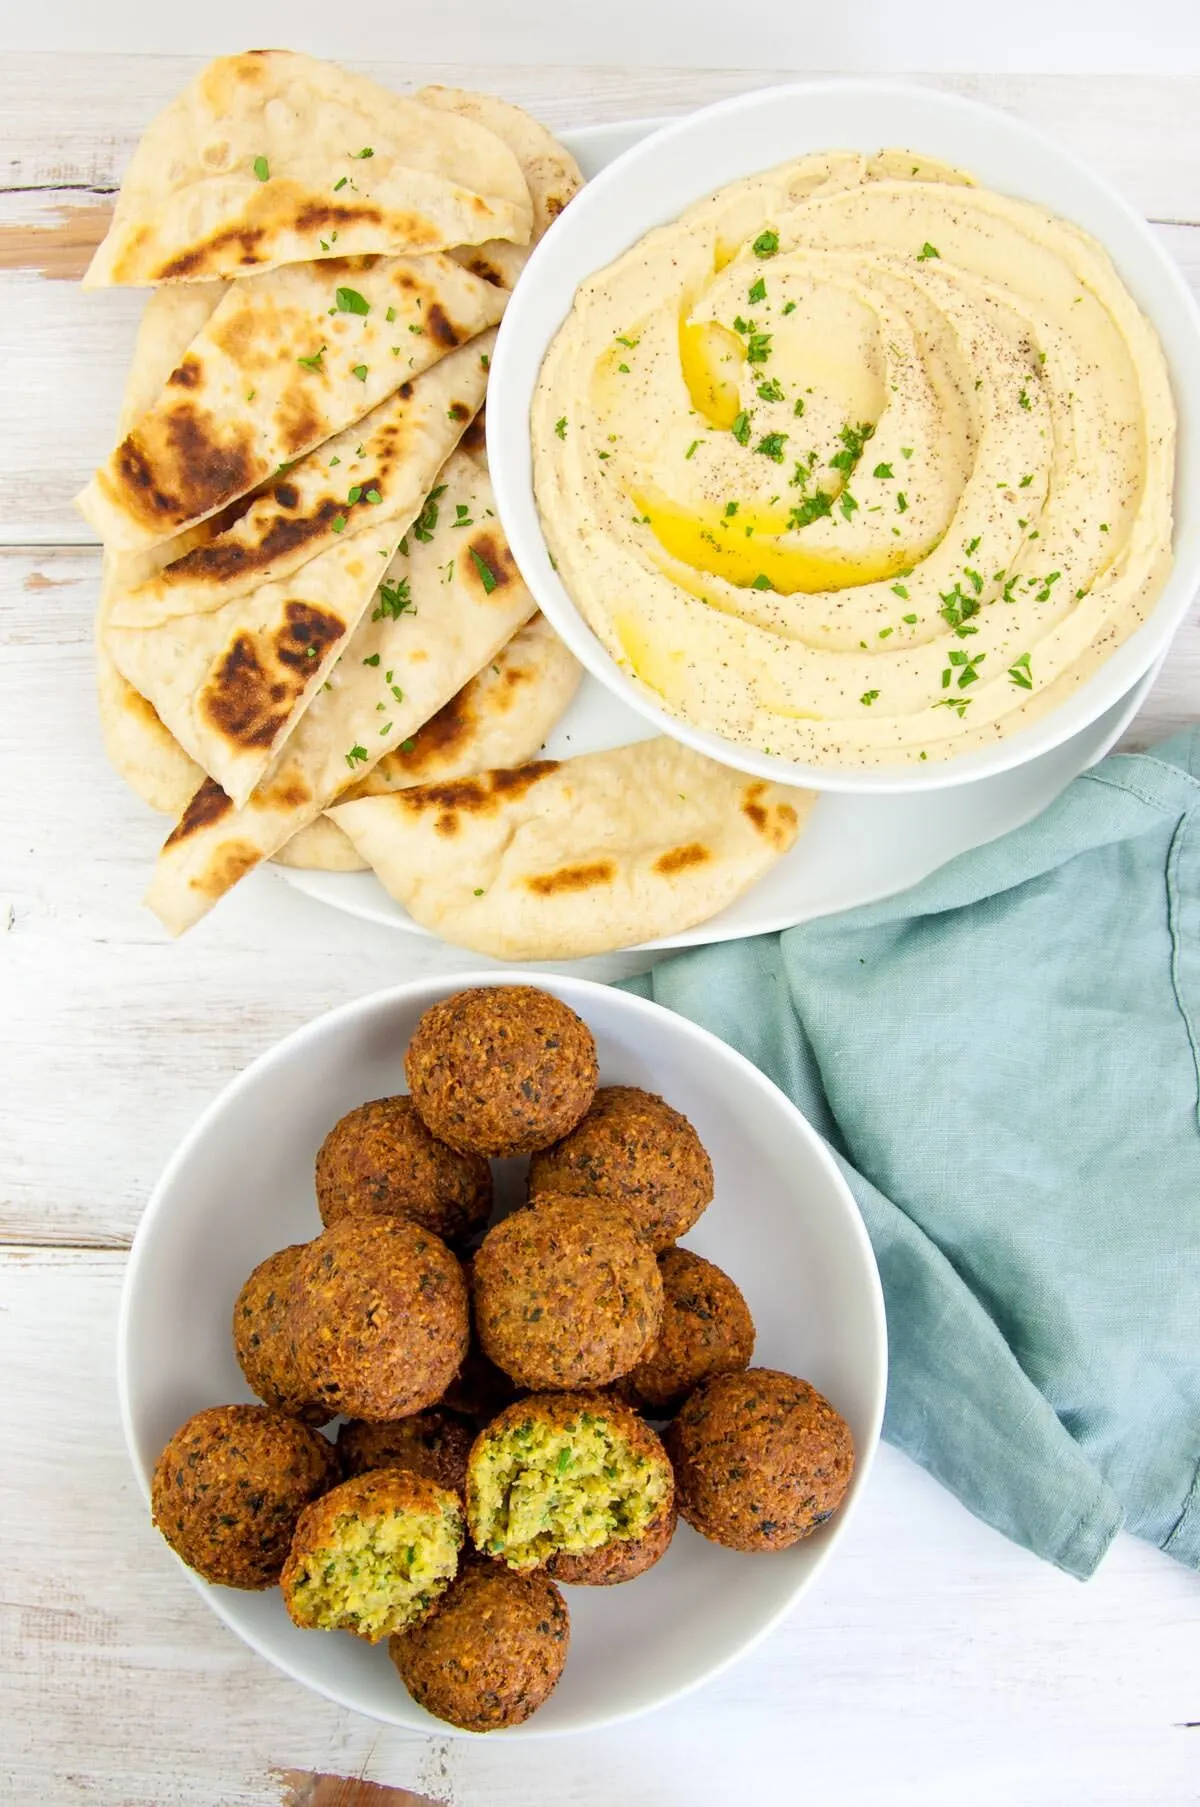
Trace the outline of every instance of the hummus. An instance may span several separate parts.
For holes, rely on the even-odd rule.
[[[581,289],[544,362],[531,414],[536,490],[546,539],[565,587],[616,661],[681,720],[799,763],[861,767],[947,758],[1010,734],[1062,701],[1146,618],[1170,571],[1175,412],[1160,344],[1100,246],[1076,226],[905,151],[819,154],[728,187],[643,239]]]

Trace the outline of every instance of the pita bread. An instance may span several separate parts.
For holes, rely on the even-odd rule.
[[[162,850],[146,902],[175,934],[197,921],[231,885],[319,814],[337,795],[370,772],[388,750],[406,740],[498,653],[535,608],[499,530],[485,465],[461,448],[447,461],[424,512],[421,537],[412,534],[389,568],[386,583],[331,677],[293,731],[283,754],[241,809],[211,780],[198,791]]]
[[[165,728],[153,707],[124,679],[112,661],[103,640],[113,600],[148,577],[172,549],[166,546],[120,559],[108,552],[103,555],[95,638],[97,704],[105,751],[115,770],[150,807],[177,816],[205,776]],[[150,404],[184,349],[215,309],[225,285],[215,283],[184,289],[165,290],[150,296],[142,317],[124,393],[118,428],[120,433]],[[201,538],[208,529],[193,530]]]
[[[516,155],[533,203],[533,236],[528,246],[494,240],[475,246],[464,246],[450,254],[475,273],[511,291],[532,249],[584,182],[575,158],[541,124],[522,109],[494,96],[434,85],[419,89],[414,98],[429,106],[475,121],[504,141]]]
[[[337,805],[329,813],[416,921],[451,943],[504,960],[563,960],[613,950],[682,931],[708,919],[757,881],[792,845],[815,800],[814,794],[754,780],[664,737],[559,763],[550,761]]]
[[[232,525],[165,566],[154,577],[114,602],[111,619],[121,626],[154,627],[178,617],[209,612],[265,583],[280,581],[329,547],[348,544],[357,532],[398,516],[409,522],[418,514],[435,474],[482,402],[495,335],[493,330],[453,352],[401,388],[361,420],[302,459],[253,501]]]
[[[540,614],[533,617],[488,664],[414,735],[409,753],[397,750],[386,755],[370,774],[344,793],[346,800],[467,776],[494,767],[520,764],[532,758],[569,705],[582,673],[578,663]],[[331,870],[358,870],[366,866],[345,835],[327,816],[321,816],[272,856],[283,865]]]
[[[289,51],[268,50],[217,59],[148,126],[125,174],[111,227],[83,279],[86,287],[235,277],[327,255],[335,243],[338,255],[438,249],[496,238],[526,243],[531,228],[530,195],[509,147],[475,121],[434,110],[330,64]]]
[[[80,510],[108,546],[130,551],[166,540],[279,474],[279,470],[361,418],[407,381],[501,318],[505,294],[443,255],[298,265],[230,286],[157,395],[78,498]]]

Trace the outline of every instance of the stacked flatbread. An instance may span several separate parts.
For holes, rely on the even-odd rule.
[[[437,87],[402,97],[308,57],[272,50],[217,60],[150,127],[135,154],[86,284],[153,284],[128,381],[118,444],[79,498],[105,546],[96,640],[100,710],[109,757],[145,801],[177,818],[158,859],[147,901],[171,932],[182,932],[263,859],[347,871],[370,865],[419,922],[464,945],[514,958],[549,957],[626,944],[702,921],[758,876],[795,838],[809,799],[745,780],[668,742],[565,762],[530,763],[572,698],[580,669],[536,612],[497,522],[484,451],[482,412],[495,331],[530,248],[581,184],[574,161],[538,123],[502,100]]]

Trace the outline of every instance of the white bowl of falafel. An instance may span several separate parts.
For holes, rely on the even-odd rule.
[[[177,1151],[150,1201],[130,1256],[119,1329],[120,1400],[131,1455],[158,1531],[218,1614],[252,1647],[306,1686],[377,1719],[416,1729],[524,1737],[593,1729],[665,1703],[717,1674],[788,1612],[845,1532],[878,1442],[886,1378],[886,1340],[879,1280],[861,1218],[830,1153],[796,1108],[754,1067],[702,1029],[649,1002],[579,979],[546,977],[535,987],[493,974],[400,986],[321,1017],[261,1057],[215,1100]]]

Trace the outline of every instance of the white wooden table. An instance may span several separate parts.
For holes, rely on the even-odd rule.
[[[38,271],[69,264],[73,212],[103,204],[141,126],[196,66],[172,57],[8,55],[0,71],[0,1268],[0,1800],[26,1807],[237,1807],[279,1802],[287,1769],[365,1775],[459,1807],[790,1803],[807,1797],[928,1807],[1175,1806],[1200,1800],[1200,1583],[1134,1539],[1119,1539],[1094,1582],[1082,1588],[1001,1541],[897,1453],[883,1449],[866,1500],[840,1555],[790,1622],[741,1665],[687,1702],[604,1735],[532,1746],[416,1737],[376,1726],[306,1694],[241,1647],[183,1580],[148,1523],[121,1445],[113,1380],[115,1316],[126,1251],[149,1187],[175,1141],[213,1092],[276,1038],[333,1004],[388,982],[478,961],[333,915],[264,872],[244,885],[182,945],[171,945],[137,901],[162,829],[105,769],[93,715],[89,641],[99,559],[69,499],[107,446],[140,298],[119,293],[88,297]],[[1200,288],[1200,81],[1193,77],[936,77],[937,84],[989,98],[1051,130],[1119,182]],[[533,107],[551,126],[672,111],[789,74],[781,68],[699,72],[434,65],[371,65],[384,80],[489,86]],[[1200,629],[1192,618],[1127,742],[1144,745],[1200,713]],[[602,977],[636,968],[627,957],[586,964]]]

